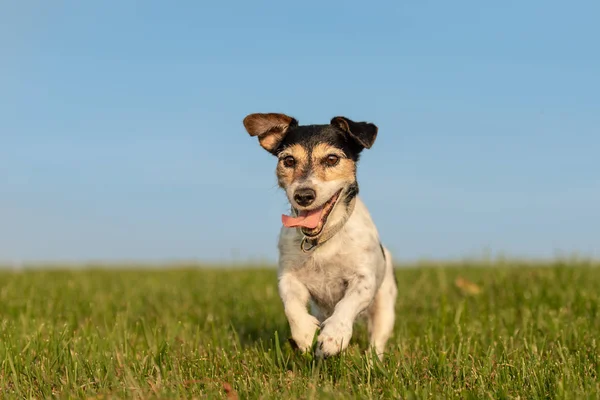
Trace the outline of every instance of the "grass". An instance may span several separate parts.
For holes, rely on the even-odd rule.
[[[28,270],[20,272],[0,271],[0,398],[247,398],[260,399],[303,398],[368,399],[391,398],[537,399],[566,398],[580,399],[600,397],[599,309],[600,269],[591,264],[580,262],[568,265],[558,263],[526,267],[518,264],[432,266],[397,270],[399,292],[396,327],[386,359],[381,363],[363,351],[368,340],[364,324],[358,324],[348,352],[322,362],[295,353],[287,342],[289,331],[277,293],[275,270],[259,269],[68,270]]]

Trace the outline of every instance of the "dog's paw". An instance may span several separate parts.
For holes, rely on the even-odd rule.
[[[323,324],[324,327],[318,337],[315,355],[320,358],[326,358],[337,354],[343,350],[346,349],[352,336],[352,325],[342,322],[334,320],[326,320]]]
[[[294,343],[293,347],[302,352],[308,352],[312,347],[313,339],[316,331],[320,323],[314,316],[308,315],[299,321],[295,321],[294,325],[290,324],[292,333],[292,337],[290,341]]]

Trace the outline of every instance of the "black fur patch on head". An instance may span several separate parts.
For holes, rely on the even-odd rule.
[[[287,147],[295,144],[299,144],[305,148],[309,154],[309,159],[313,148],[320,143],[325,143],[342,150],[347,157],[355,162],[357,162],[363,148],[350,138],[340,129],[331,125],[306,125],[304,126],[290,126],[285,137],[274,152],[276,154],[280,152]]]

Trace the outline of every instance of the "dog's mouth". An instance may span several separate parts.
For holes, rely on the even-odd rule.
[[[331,212],[336,204],[342,190],[338,190],[326,203],[319,207],[312,210],[306,210],[300,211],[296,210],[297,217],[282,215],[282,222],[284,226],[289,228],[300,227],[305,236],[310,237],[315,237],[319,235],[323,229]]]

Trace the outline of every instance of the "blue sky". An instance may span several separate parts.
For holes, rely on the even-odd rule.
[[[251,112],[284,112],[304,123],[325,123],[338,114],[379,125],[378,142],[363,154],[358,173],[362,194],[386,244],[398,260],[469,257],[487,251],[521,257],[551,257],[561,252],[600,257],[600,54],[598,50],[600,2],[508,1],[502,3],[409,1],[355,2],[177,2],[67,2],[2,2],[0,16],[0,260],[7,262],[32,261],[206,260],[211,261],[275,259],[281,212],[288,211],[284,193],[276,188],[275,160],[247,135],[240,121]]]

